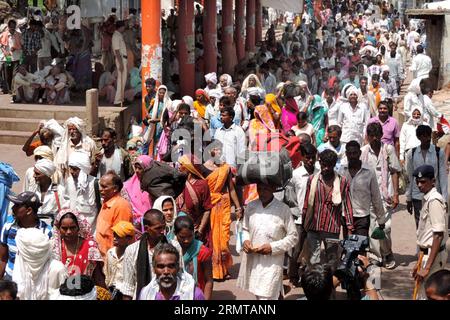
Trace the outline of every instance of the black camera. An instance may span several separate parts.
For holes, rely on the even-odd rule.
[[[357,235],[351,235],[339,242],[343,249],[339,264],[335,272],[335,276],[341,281],[341,287],[347,291],[347,295],[350,300],[361,300],[361,294],[360,290],[363,289],[363,285],[362,280],[359,274],[358,267],[362,266],[361,262],[358,258],[358,255],[364,254],[369,245],[369,241],[368,237]]]

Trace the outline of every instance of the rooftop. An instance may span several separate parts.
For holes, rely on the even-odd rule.
[[[450,15],[450,9],[409,9],[407,10],[406,11],[406,15],[410,17],[418,17],[429,16],[433,16]]]

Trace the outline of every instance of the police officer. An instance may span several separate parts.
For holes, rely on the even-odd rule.
[[[426,299],[424,284],[428,277],[435,272],[444,268],[447,260],[446,242],[448,238],[447,227],[448,219],[445,201],[442,196],[435,187],[434,168],[429,165],[422,165],[413,172],[418,188],[424,195],[417,233],[417,243],[420,250],[419,255],[419,259],[414,268],[412,274],[416,281],[416,290],[418,299]]]

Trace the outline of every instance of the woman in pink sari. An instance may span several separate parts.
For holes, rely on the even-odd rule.
[[[282,110],[281,120],[283,131],[286,134],[293,126],[297,124],[297,114],[299,113],[299,109],[297,103],[294,98],[295,97],[286,97],[285,95],[285,103]]]
[[[141,180],[143,173],[151,164],[153,160],[150,156],[145,155],[141,155],[135,160],[134,164],[135,174],[128,180],[124,184],[123,188],[121,192],[122,197],[123,197],[129,201],[132,207],[133,219],[133,223],[135,227],[136,231],[136,238],[139,238],[142,232],[141,227],[141,221],[144,213],[152,208],[152,202],[149,195],[146,191],[141,190]]]

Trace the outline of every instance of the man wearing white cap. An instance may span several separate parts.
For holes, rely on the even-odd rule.
[[[36,183],[28,187],[27,191],[35,192],[42,204],[38,211],[38,217],[49,225],[53,225],[53,221],[60,207],[60,203],[56,185],[53,184],[52,177],[56,170],[56,168],[53,162],[45,158],[36,162],[34,168],[34,176]]]
[[[209,95],[210,90],[213,90],[218,88],[217,83],[218,83],[217,74],[214,72],[213,72],[205,75],[205,80],[207,85],[204,90]]]
[[[61,203],[63,208],[69,208],[78,212],[85,217],[91,226],[93,233],[95,230],[95,218],[98,212],[99,199],[97,200],[95,188],[95,178],[90,176],[91,166],[89,155],[83,151],[75,151],[70,155],[68,163],[70,175],[65,180],[58,188]]]

